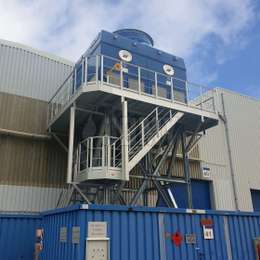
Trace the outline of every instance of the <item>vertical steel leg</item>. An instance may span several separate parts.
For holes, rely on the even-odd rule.
[[[122,100],[122,137],[123,135],[122,142],[122,147],[121,145],[122,153],[122,166],[123,176],[124,180],[129,180],[128,161],[129,154],[128,151],[128,116],[127,101],[123,99]]]
[[[68,184],[72,183],[73,165],[73,157],[74,145],[74,141],[75,123],[75,105],[73,105],[70,109],[70,122],[69,135],[69,139],[68,156],[68,160],[67,177],[67,182]]]
[[[188,208],[193,208],[192,201],[192,192],[190,176],[189,165],[189,161],[188,154],[186,148],[186,133],[184,132],[183,131],[181,141],[182,145],[183,163],[185,179],[187,187],[188,203]]]

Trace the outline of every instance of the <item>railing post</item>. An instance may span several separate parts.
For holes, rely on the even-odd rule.
[[[74,80],[73,93],[75,93],[76,89],[77,78],[77,74],[76,65],[74,68]]]
[[[84,77],[85,75],[84,81],[87,85],[88,77],[88,57],[85,57],[84,61],[85,59],[85,72],[84,75],[85,73]]]
[[[201,85],[199,86],[200,92],[200,107],[202,111],[203,109],[203,98],[202,94],[203,96],[202,90],[202,86]]]
[[[141,89],[141,69],[138,65],[138,91],[140,95],[141,93],[142,90]]]
[[[120,85],[121,89],[123,89],[123,85],[124,81],[123,76],[123,64],[121,60],[120,63]]]
[[[143,148],[145,144],[145,140],[144,125],[144,121],[142,121],[141,124],[141,133],[142,147]]]
[[[89,139],[87,139],[87,145],[86,158],[86,168],[89,168],[89,158],[90,154],[89,149],[90,151],[89,146]]]
[[[156,130],[158,133],[159,129],[159,123],[158,112],[158,108],[157,106],[155,110],[156,122]]]
[[[111,137],[107,136],[107,167],[111,167],[111,149],[110,142],[110,138]]]
[[[81,85],[84,81],[84,59],[82,55],[81,68]]]
[[[115,167],[116,161],[116,145],[115,147],[116,142],[114,142],[113,147],[113,167]]]
[[[99,55],[97,55],[96,58],[96,85],[98,85],[98,80],[99,72],[98,74],[99,68]]]
[[[102,162],[100,163],[102,163],[102,167],[106,166],[105,165],[105,136],[103,136],[102,139],[102,153],[101,158]]]
[[[103,85],[103,81],[104,71],[104,66],[103,57],[104,59],[103,55],[99,56],[101,57],[101,87]]]
[[[158,87],[157,76],[157,72],[155,72],[155,96],[157,99],[158,95]]]
[[[216,113],[216,106],[215,101],[217,97],[217,91],[218,90],[214,89],[212,91],[212,100],[213,112]]]
[[[91,137],[90,140],[90,169],[92,167],[93,163],[93,137]]]
[[[188,106],[189,104],[189,96],[188,83],[186,79],[185,84],[186,96],[186,100]]]
[[[171,76],[171,101],[174,102],[174,97],[173,84],[173,79]]]

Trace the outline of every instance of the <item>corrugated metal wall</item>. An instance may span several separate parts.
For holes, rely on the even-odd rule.
[[[260,189],[260,101],[249,97],[243,96],[237,93],[222,89],[217,89],[216,101],[217,109],[223,118],[224,114],[222,101],[223,101],[226,114],[226,124],[220,119],[219,125],[207,131],[207,133],[200,142],[200,153],[202,161],[211,169],[211,176],[215,193],[215,198],[217,209],[235,209],[235,202],[234,189],[232,185],[231,170],[232,163],[234,174],[235,184],[238,195],[237,199],[239,210],[253,210],[251,198],[250,189]],[[231,162],[229,157],[231,155]],[[229,154],[230,147],[230,155]]]
[[[35,233],[36,229],[41,227],[42,221],[40,216],[16,215],[0,215],[0,259],[5,260],[16,260],[20,259],[27,260],[32,260],[34,255]]]
[[[0,136],[0,163],[1,167],[0,171],[1,175],[0,182],[0,209],[8,211],[39,211],[49,209],[55,207],[62,188],[65,184],[66,167],[67,157],[66,153],[55,141],[48,138],[44,139],[17,137],[2,133]],[[0,93],[0,129],[17,131],[29,134],[46,135],[46,130],[47,102],[25,97],[4,93]]]
[[[47,141],[31,140],[13,137],[4,136],[0,136],[0,157],[1,173],[0,184],[11,185],[33,186],[48,187],[62,187],[64,186],[66,170],[66,153],[55,141],[51,140]]]
[[[67,154],[55,141],[47,137],[46,129],[47,123],[47,102],[71,71],[73,66],[73,63],[52,55],[35,50],[29,47],[18,44],[0,40],[0,167],[0,209],[7,211],[40,211],[55,207],[62,188],[64,187],[65,181]],[[18,137],[7,133],[9,130],[21,132],[26,135],[42,135],[44,138]]]
[[[40,134],[46,134],[47,124],[47,102],[39,100],[26,97],[19,96],[11,94],[0,92],[0,128],[7,129],[29,133]]]
[[[73,63],[64,59],[56,57],[53,55],[44,53],[22,45],[2,40],[0,40],[0,91],[33,98],[48,101],[64,80],[68,76],[72,69]]]
[[[85,249],[88,221],[103,221],[107,222],[108,228],[108,236],[110,239],[110,259],[117,260],[163,260],[186,259],[212,259],[217,260],[221,259],[236,260],[254,259],[253,239],[260,236],[260,215],[235,212],[224,212],[206,211],[202,214],[189,214],[182,210],[178,210],[162,208],[153,209],[149,208],[133,208],[109,206],[100,206],[90,205],[87,210],[85,205],[80,210],[80,206],[75,206],[68,209],[44,213],[43,222],[43,226],[45,231],[44,242],[44,249],[42,253],[42,259],[76,259],[81,260],[85,259]],[[212,220],[212,224],[214,239],[210,240],[204,239],[203,234],[203,229],[201,223],[202,219]],[[72,226],[80,226],[80,244],[72,244]],[[182,237],[181,245],[179,247],[172,244],[171,235],[178,231]],[[67,242],[60,242],[60,227],[67,227]],[[196,238],[196,244],[187,244],[185,240],[185,236],[191,234],[195,234]]]

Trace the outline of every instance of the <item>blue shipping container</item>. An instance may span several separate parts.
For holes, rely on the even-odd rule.
[[[0,260],[32,260],[34,255],[35,235],[36,229],[41,227],[42,223],[40,215],[27,215],[17,214],[13,215],[7,214],[1,214],[0,217]]]
[[[114,206],[80,205],[75,205],[68,208],[55,210],[43,213],[43,226],[45,234],[44,239],[44,248],[42,252],[41,259],[59,259],[63,260],[68,259],[87,259],[86,255],[91,252],[85,248],[88,248],[94,252],[89,259],[132,260],[155,260],[192,259],[233,259],[237,260],[256,259],[253,243],[253,239],[260,236],[260,214],[254,213],[203,211],[195,211],[161,208],[154,208]],[[89,244],[92,240],[99,241],[95,236],[91,239],[92,233],[94,229],[88,230],[88,222],[93,222],[97,223],[104,222],[107,224],[107,234],[105,235],[109,240],[107,244],[109,248],[108,255],[110,256],[106,259],[102,249],[104,244],[97,244],[96,249]],[[101,254],[97,258],[95,254]]]

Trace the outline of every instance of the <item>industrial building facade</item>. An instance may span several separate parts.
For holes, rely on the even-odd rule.
[[[54,55],[47,54],[19,44],[1,40],[0,43],[0,177],[0,211],[38,211],[55,207],[61,188],[65,186],[66,163],[66,155],[56,142],[50,139],[46,132],[47,112],[47,105],[49,100],[58,87],[64,80],[72,70],[73,63],[54,56]]]
[[[214,96],[215,102],[220,118],[218,126],[208,130],[199,143],[200,157],[202,161],[202,167],[208,171],[213,184],[213,190],[215,205],[216,209],[225,210],[234,210],[247,211],[260,210],[260,124],[260,101],[251,97],[241,95],[237,93],[221,88],[216,88]]]
[[[60,195],[66,185],[67,155],[57,141],[46,132],[48,103],[55,92],[73,70],[73,63],[52,55],[37,51],[32,48],[1,40],[0,45],[0,154],[0,211],[40,211],[51,208],[55,208]],[[220,116],[219,125],[207,130],[197,146],[190,152],[190,171],[194,200],[194,207],[204,208],[225,209],[253,210],[252,194],[260,187],[259,171],[260,165],[260,139],[259,134],[260,116],[259,101],[237,95],[223,90],[217,89],[214,93],[214,103]],[[172,192],[176,197],[179,207],[185,207],[185,189],[181,183],[177,183],[172,186]],[[176,177],[183,177],[183,169],[182,156],[180,148],[177,152],[177,161],[171,176]],[[152,193],[149,198],[149,206],[156,206],[157,200],[157,194]],[[142,183],[136,178],[129,185],[137,189]],[[134,194],[132,190],[124,192],[125,201]],[[223,99],[225,106],[225,114],[223,110]]]

